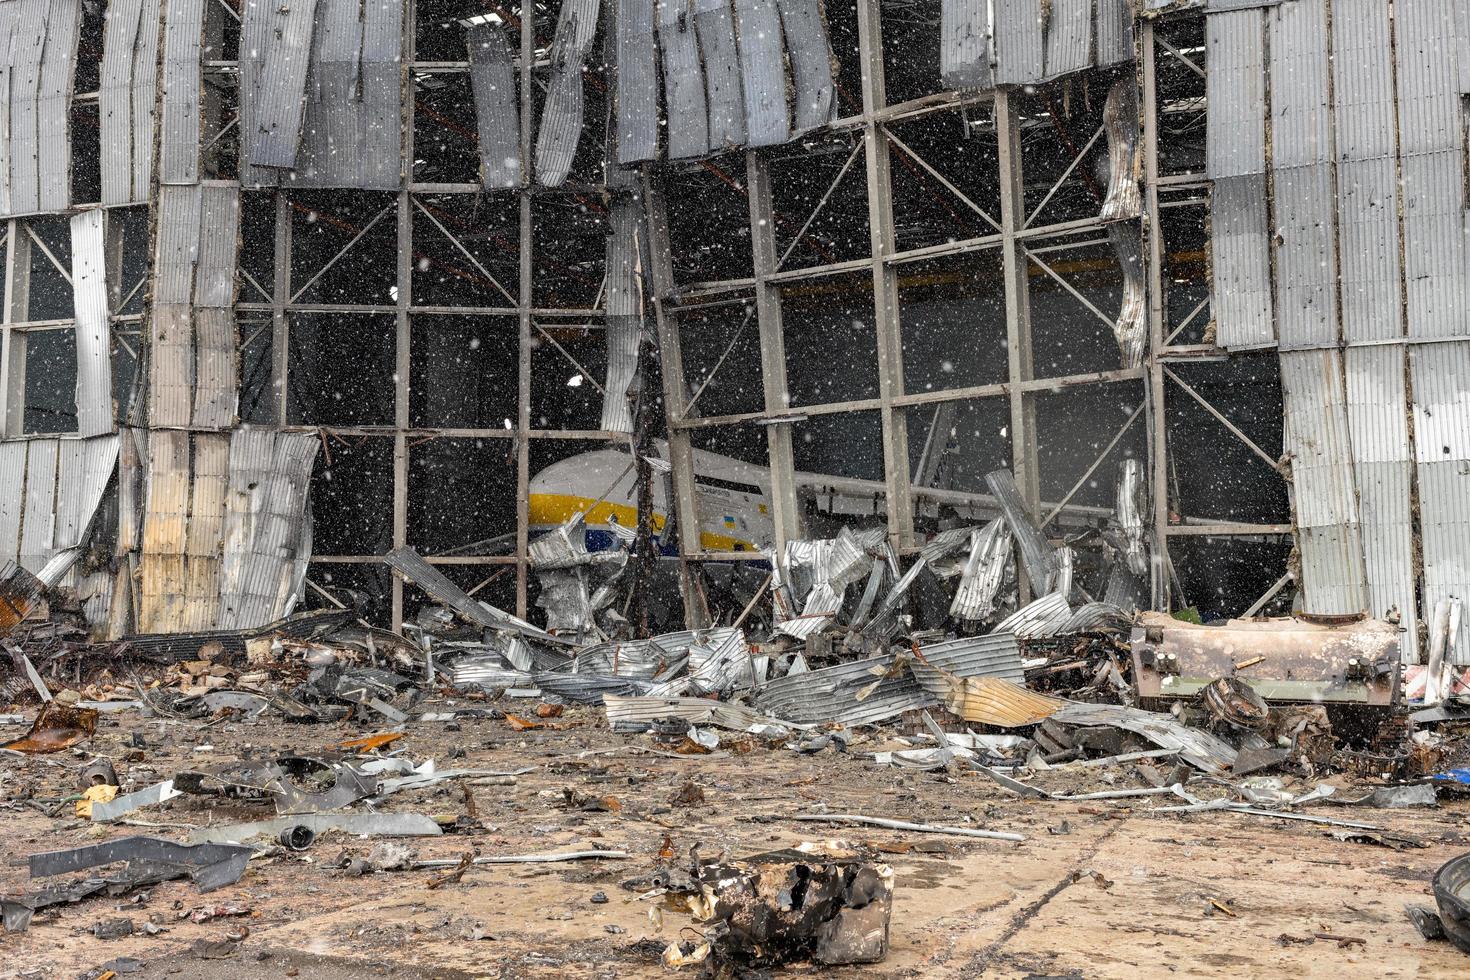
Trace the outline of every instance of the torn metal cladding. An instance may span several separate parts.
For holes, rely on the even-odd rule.
[[[697,38],[704,71],[708,120],[708,143],[711,153],[745,145],[747,138],[746,119],[739,54],[736,45],[734,21],[730,0],[691,0]]]
[[[551,78],[542,112],[535,151],[535,174],[537,182],[548,187],[558,187],[566,181],[576,154],[582,130],[585,98],[583,68],[597,30],[600,0],[569,0],[561,6],[550,55]]]
[[[1144,613],[1133,631],[1131,648],[1138,693],[1145,698],[1191,698],[1217,678],[1232,677],[1247,684],[1262,697],[1272,701],[1322,702],[1391,705],[1399,702],[1400,635],[1397,626],[1380,620],[1361,620],[1339,625],[1325,625],[1298,619],[1254,621],[1232,620],[1222,625],[1206,627],[1182,622],[1156,613]]]
[[[616,5],[614,49],[616,70],[614,97],[614,109],[616,121],[616,159],[619,164],[630,164],[657,159],[659,143],[659,109],[655,28],[655,0],[609,0]]]
[[[1115,513],[1120,533],[1120,557],[1130,573],[1141,578],[1149,572],[1149,555],[1146,541],[1148,505],[1147,488],[1142,461],[1130,457],[1119,464],[1115,495]]]
[[[791,97],[793,105],[792,135],[796,136],[828,124],[838,116],[838,106],[833,68],[834,59],[827,27],[823,0],[777,0],[791,74]]]
[[[487,191],[520,187],[524,181],[523,162],[521,157],[519,104],[512,51],[500,23],[484,22],[465,28],[465,36],[479,137],[478,143],[482,183]]]
[[[1026,573],[1034,593],[1043,594],[1051,591],[1057,571],[1055,551],[1029,515],[1013,473],[1008,470],[996,470],[985,476],[987,485],[999,504],[1020,550]]]
[[[746,115],[746,144],[753,148],[777,145],[790,138],[781,27],[776,0],[733,0],[734,20],[737,34],[743,96]]]
[[[614,197],[610,211],[610,231],[606,246],[606,327],[607,357],[606,381],[600,428],[607,431],[630,433],[634,430],[632,396],[637,382],[639,354],[644,335],[644,274],[647,244],[641,203],[631,196],[619,194]]]
[[[670,159],[684,159],[703,156],[710,151],[710,120],[705,88],[705,71],[701,61],[695,22],[693,0],[655,0],[655,17],[662,70],[665,113],[667,118],[667,153]]]
[[[81,0],[14,0],[0,6],[0,48],[9,51],[0,108],[7,117],[0,145],[0,216],[63,211],[71,205],[71,98],[82,12]]]
[[[205,18],[206,0],[168,0],[165,9],[161,82],[159,86],[160,102],[159,179],[162,184],[188,185],[197,183],[200,176],[200,159],[203,81],[201,64]]]
[[[989,618],[998,608],[997,598],[1011,571],[1010,560],[1013,536],[1003,518],[998,518],[984,527],[971,531],[968,552],[956,591],[949,610],[950,616],[963,622],[979,622]]]
[[[316,0],[299,0],[288,5],[251,4],[246,7],[245,17],[255,16],[257,23],[248,25],[242,20],[242,38],[263,39],[261,64],[248,89],[242,84],[242,107],[248,103],[252,110],[249,117],[242,119],[242,135],[245,145],[245,159],[251,166],[290,170],[295,168],[304,110],[306,81],[315,24]]]
[[[160,0],[115,0],[107,5],[100,73],[99,97],[101,201],[105,206],[147,202],[153,170],[155,106],[160,35]]]

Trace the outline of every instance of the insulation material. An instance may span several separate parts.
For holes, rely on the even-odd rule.
[[[702,156],[709,151],[709,115],[706,101],[704,69],[701,63],[692,0],[656,0],[655,14],[659,49],[661,54],[665,113],[667,118],[667,153],[672,160]]]
[[[1038,83],[1044,77],[1044,31],[1046,17],[1042,0],[992,0],[994,20],[992,25],[996,60],[995,81],[997,85],[1024,85]]]
[[[544,186],[555,187],[565,182],[574,160],[583,126],[584,94],[583,67],[595,36],[601,0],[567,0],[561,8],[550,55],[551,78],[541,118],[535,154],[536,180]]]
[[[259,66],[248,78],[242,69],[241,86],[241,128],[245,161],[251,166],[291,170],[296,166],[304,109],[306,81],[314,31],[316,0],[298,0],[289,4],[274,4],[258,0],[247,5],[242,23],[241,50],[255,51]]]
[[[616,66],[614,101],[616,125],[616,160],[625,165],[656,159],[658,149],[659,108],[654,19],[655,0],[616,0],[614,53]]]
[[[1470,340],[1412,346],[1408,351],[1413,397],[1414,430],[1424,568],[1423,609],[1427,612],[1443,599],[1470,597],[1470,503]],[[1463,618],[1456,644],[1459,662],[1470,661],[1470,638]]]
[[[152,177],[154,118],[158,57],[160,0],[110,0],[106,10],[103,53],[100,66],[99,111],[100,134],[101,204],[118,205],[147,201]]]
[[[250,629],[288,616],[298,598],[298,569],[309,558],[310,536],[307,500],[312,468],[320,443],[317,433],[242,429],[231,434],[220,584],[221,599],[217,629]]]
[[[523,183],[520,137],[519,107],[512,53],[502,25],[485,21],[467,28],[465,33],[478,129],[478,139],[482,184],[488,190],[515,188]]]
[[[299,145],[291,183],[296,187],[395,190],[399,187],[402,90],[400,72],[404,8],[398,4],[357,0],[317,0]]]
[[[212,628],[217,620],[220,601],[220,571],[229,460],[229,436],[154,429],[149,435],[146,498],[142,548],[139,564],[139,630],[144,633],[193,632]]]
[[[70,220],[71,242],[71,258],[77,361],[76,402],[79,434],[85,437],[110,433],[114,429],[111,384],[110,333],[104,265],[103,212],[97,208],[75,214]]]
[[[202,75],[201,56],[203,41],[205,0],[165,0],[165,10],[161,95],[161,126],[159,178],[163,184],[193,184],[199,180]]]
[[[119,442],[115,434],[88,439],[38,439],[0,444],[0,567],[11,561],[36,574],[59,552],[82,545],[116,467]]]
[[[1347,415],[1352,442],[1369,598],[1369,614],[1384,619],[1391,609],[1397,609],[1406,630],[1402,637],[1405,658],[1413,663],[1417,644],[1412,514],[1412,467],[1405,387],[1405,352],[1397,345],[1351,346],[1343,353],[1347,398]]]
[[[729,0],[692,0],[697,38],[705,75],[709,149],[713,152],[746,144],[746,121],[740,60],[736,45],[734,21]]]
[[[797,135],[830,123],[837,117],[836,87],[833,72],[833,55],[826,26],[822,0],[777,0],[791,73],[793,110],[792,135]]]
[[[1340,352],[1331,349],[1281,353],[1284,448],[1290,459],[1294,513],[1306,611],[1312,613],[1359,613],[1368,609],[1368,595],[1345,390]]]
[[[607,371],[601,426],[606,431],[633,432],[633,409],[628,397],[637,376],[639,350],[643,329],[642,257],[644,241],[641,231],[642,210],[635,198],[620,194],[613,201],[610,213],[611,233],[607,241],[606,263],[607,275],[607,315],[606,319]]]
[[[70,206],[71,152],[70,114],[81,7],[79,0],[11,0],[0,5],[0,50],[8,50],[8,57],[0,60],[0,162],[0,216],[64,210]]]
[[[1090,68],[1093,62],[1092,54],[1093,0],[1051,0],[1046,33],[1045,70],[1047,77],[1056,77]]]
[[[947,89],[989,89],[994,87],[994,75],[991,63],[991,45],[988,0],[941,0],[940,53],[940,83]]]
[[[148,400],[150,425],[155,428],[225,428],[233,422],[237,400],[237,358],[232,310],[239,229],[239,186],[230,182],[212,181],[190,186],[163,186],[159,188],[154,259],[153,307],[151,316]]]
[[[773,146],[784,142],[790,137],[780,19],[775,0],[733,0],[746,122],[747,144],[752,147]]]

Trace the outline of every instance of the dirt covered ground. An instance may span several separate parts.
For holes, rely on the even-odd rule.
[[[1441,863],[1470,846],[1470,804],[1444,800],[1437,809],[1379,810],[1317,805],[1308,812],[1373,823],[1423,838],[1429,846],[1402,850],[1334,839],[1324,826],[1226,813],[1148,815],[1168,798],[1072,803],[1017,798],[981,776],[879,769],[866,753],[898,745],[880,733],[812,756],[761,745],[748,752],[669,757],[646,736],[611,734],[599,709],[568,709],[557,730],[516,731],[504,719],[415,724],[391,747],[418,761],[501,772],[536,767],[510,784],[471,787],[480,829],[404,841],[423,858],[612,848],[629,852],[628,860],[471,868],[459,883],[429,889],[434,871],[397,871],[351,877],[334,866],[344,850],[365,856],[375,842],[328,834],[300,854],[277,849],[254,859],[238,884],[201,896],[188,882],[168,882],[123,897],[98,896],[38,913],[28,932],[0,935],[0,977],[95,977],[110,966],[138,977],[612,978],[698,975],[699,968],[666,971],[658,954],[673,938],[694,936],[687,920],[671,912],[653,922],[654,899],[640,898],[664,854],[687,866],[689,848],[737,857],[807,840],[836,839],[871,848],[896,871],[890,956],[878,966],[827,969],[794,963],[773,976],[976,978],[1189,976],[1464,977],[1470,960],[1447,944],[1425,942],[1403,912],[1406,903],[1433,904],[1428,882]],[[146,719],[126,712],[104,715],[94,739],[53,758],[0,756],[1,894],[33,888],[24,864],[28,854],[144,832],[183,840],[190,827],[272,817],[269,807],[223,806],[190,796],[137,812],[135,825],[94,826],[54,801],[76,791],[77,770],[95,754],[112,758],[127,788],[144,787],[183,769],[277,748],[310,752],[364,732],[356,725],[288,725],[276,719],[217,723]],[[1019,832],[1026,841],[1011,843],[789,821],[789,815],[825,811]],[[458,782],[392,796],[381,809],[461,817],[468,807]],[[1059,793],[1145,785],[1121,766],[1112,771],[1065,769],[1040,774],[1034,782]],[[93,935],[98,921],[130,918],[135,934],[112,940]],[[703,803],[683,803],[691,781],[703,794]],[[196,922],[212,906],[234,913]],[[565,789],[590,802],[568,807]]]

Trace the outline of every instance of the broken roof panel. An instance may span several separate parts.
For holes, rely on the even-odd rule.
[[[822,0],[777,0],[791,73],[793,110],[792,135],[797,135],[827,124],[836,118],[838,110],[835,82],[832,71],[833,55],[827,31]]]
[[[733,0],[746,122],[747,144],[752,147],[772,146],[785,142],[790,136],[788,119],[784,59],[779,13],[774,0]]]
[[[12,0],[0,6],[0,45],[9,49],[3,99],[8,109],[6,140],[0,140],[0,213],[13,215],[65,210],[70,204],[71,152],[71,99],[81,12],[80,0]]]
[[[255,109],[253,127],[243,134],[249,165],[289,170],[295,167],[301,132],[306,80],[314,28],[316,0],[297,0],[293,3],[277,5],[262,3],[246,5],[246,16],[253,12],[265,21],[263,62],[253,89],[241,93],[242,102],[249,102]]]
[[[565,182],[575,157],[583,125],[584,97],[583,67],[597,29],[600,0],[566,0],[561,9],[550,54],[552,73],[541,117],[535,152],[536,180],[544,186],[555,187]]]
[[[709,149],[714,152],[746,144],[746,123],[740,59],[735,40],[734,20],[729,0],[692,0],[696,32],[705,75]]]
[[[1098,0],[1096,14],[1096,60],[1099,68],[1134,60],[1133,16],[1129,0]]]
[[[846,725],[874,724],[909,710],[932,706],[938,702],[919,686],[905,665],[896,665],[891,654],[782,677],[772,681],[755,694],[754,703],[757,709],[776,718],[801,724],[820,724],[834,721]],[[866,691],[866,695],[859,701],[859,694]]]
[[[467,28],[465,34],[478,129],[482,184],[488,190],[519,187],[523,180],[520,141],[519,105],[512,54],[502,25],[486,21]]]
[[[692,0],[656,0],[655,11],[659,50],[661,54],[665,112],[667,119],[667,153],[672,160],[702,156],[709,151],[709,117],[705,94],[704,70],[701,63],[693,11]]]
[[[118,436],[111,434],[89,439],[33,439],[22,442],[0,443],[0,566],[13,560],[31,572],[39,571],[56,553],[81,545],[117,464]]]
[[[1044,74],[1044,31],[1045,19],[1041,0],[993,0],[994,21],[993,32],[996,61],[995,83],[1016,85],[1033,84],[1041,80]]]
[[[104,43],[100,71],[99,99],[101,204],[116,205],[146,201],[149,195],[153,152],[153,117],[159,36],[159,0],[113,0],[107,7],[104,26]]]
[[[659,111],[656,50],[654,32],[654,0],[616,0],[615,37],[614,47],[616,68],[614,101],[615,105],[617,163],[630,164],[655,159],[658,151]]]
[[[940,49],[940,82],[949,89],[989,89],[994,87],[994,75],[992,67],[988,0],[941,0]]]
[[[160,92],[161,124],[159,179],[166,184],[192,184],[199,180],[202,72],[201,57],[203,41],[205,0],[169,0],[166,7]]]
[[[114,428],[111,383],[112,368],[110,352],[111,334],[108,316],[107,285],[104,267],[103,212],[97,208],[75,214],[70,221],[71,243],[71,261],[77,358],[76,400],[79,435],[94,436],[112,432]]]
[[[1045,72],[1047,77],[1055,77],[1089,68],[1093,64],[1092,51],[1093,0],[1052,0],[1046,33]]]

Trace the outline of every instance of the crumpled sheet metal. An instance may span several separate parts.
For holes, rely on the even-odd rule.
[[[1142,462],[1134,457],[1119,464],[1115,498],[1115,518],[1119,525],[1121,541],[1121,557],[1129,571],[1136,577],[1143,578],[1149,573],[1149,557],[1145,537],[1145,516],[1148,506],[1147,491]]]
[[[695,725],[710,725],[742,732],[772,727],[785,728],[805,727],[772,718],[739,704],[692,697],[617,696],[608,694],[603,700],[609,726],[645,724],[674,716]]]
[[[913,662],[909,666],[919,684],[932,696],[938,699],[947,711],[969,722],[1011,728],[1036,724],[1051,716],[1065,702],[1029,691],[1020,685],[997,677],[975,677],[963,678],[923,662]]]
[[[384,555],[384,562],[399,572],[438,601],[448,606],[470,622],[493,629],[511,631],[543,642],[570,646],[569,641],[557,637],[509,614],[476,601],[426,561],[413,549],[405,546],[391,551]]]
[[[1125,629],[1132,623],[1133,614],[1118,606],[1106,601],[1093,601],[1078,607],[1058,632],[1063,635],[1085,632],[1118,631]]]
[[[950,616],[958,621],[977,622],[988,618],[996,609],[996,599],[1010,566],[1012,535],[1004,520],[999,518],[984,527],[972,530],[969,540],[970,547],[950,609]]]
[[[584,103],[584,65],[596,34],[601,0],[570,0],[561,6],[550,52],[551,77],[540,121],[534,159],[536,180],[545,187],[556,187],[565,182],[576,154],[583,125]]]
[[[202,894],[239,881],[253,848],[224,844],[182,844],[162,838],[146,836],[132,836],[77,848],[39,853],[29,856],[29,870],[32,877],[45,877],[69,873],[122,861],[175,866],[184,869]]]
[[[898,663],[893,655],[889,654],[777,678],[758,691],[752,700],[757,709],[776,718],[800,724],[817,724],[835,722],[846,725],[872,725],[910,710],[934,706],[938,701],[920,687],[904,663]]]
[[[1007,633],[993,633],[985,636],[963,637],[922,645],[918,649],[918,659],[963,678],[989,676],[1019,684],[1024,682],[1024,668],[1016,635]]]
[[[1052,590],[1056,570],[1053,549],[1028,515],[1014,476],[1010,470],[1000,469],[986,475],[987,486],[999,504],[1021,552],[1022,562],[1034,593],[1044,594]]]
[[[1222,775],[1233,765],[1237,753],[1235,749],[1210,733],[1184,725],[1170,715],[1117,705],[1070,702],[1051,715],[1051,720],[1062,724],[1087,726],[1104,725],[1134,732],[1161,748],[1178,750],[1182,759],[1209,775]]]
[[[602,703],[607,695],[633,695],[647,693],[652,686],[649,682],[628,677],[589,673],[542,672],[534,675],[532,685],[540,690],[543,696],[551,696],[569,702],[594,705]]]
[[[1072,611],[1062,593],[1054,592],[1037,599],[1017,610],[997,624],[993,633],[1011,633],[1018,637],[1033,639],[1047,638],[1060,634],[1072,617]]]
[[[22,738],[1,746],[3,749],[31,754],[47,754],[61,751],[89,738],[95,733],[98,712],[93,709],[65,706],[53,700],[44,703],[28,733]]]
[[[689,647],[688,656],[689,676],[696,691],[705,694],[728,692],[737,688],[749,688],[760,680],[754,676],[754,668],[748,642],[742,630],[731,628],[717,628],[701,632],[700,639]]]
[[[1107,190],[1099,217],[1102,222],[1112,222],[1136,218],[1142,213],[1142,199],[1138,181],[1138,141],[1139,127],[1136,88],[1133,78],[1120,78],[1110,89],[1104,105],[1104,119],[1108,148]]]

